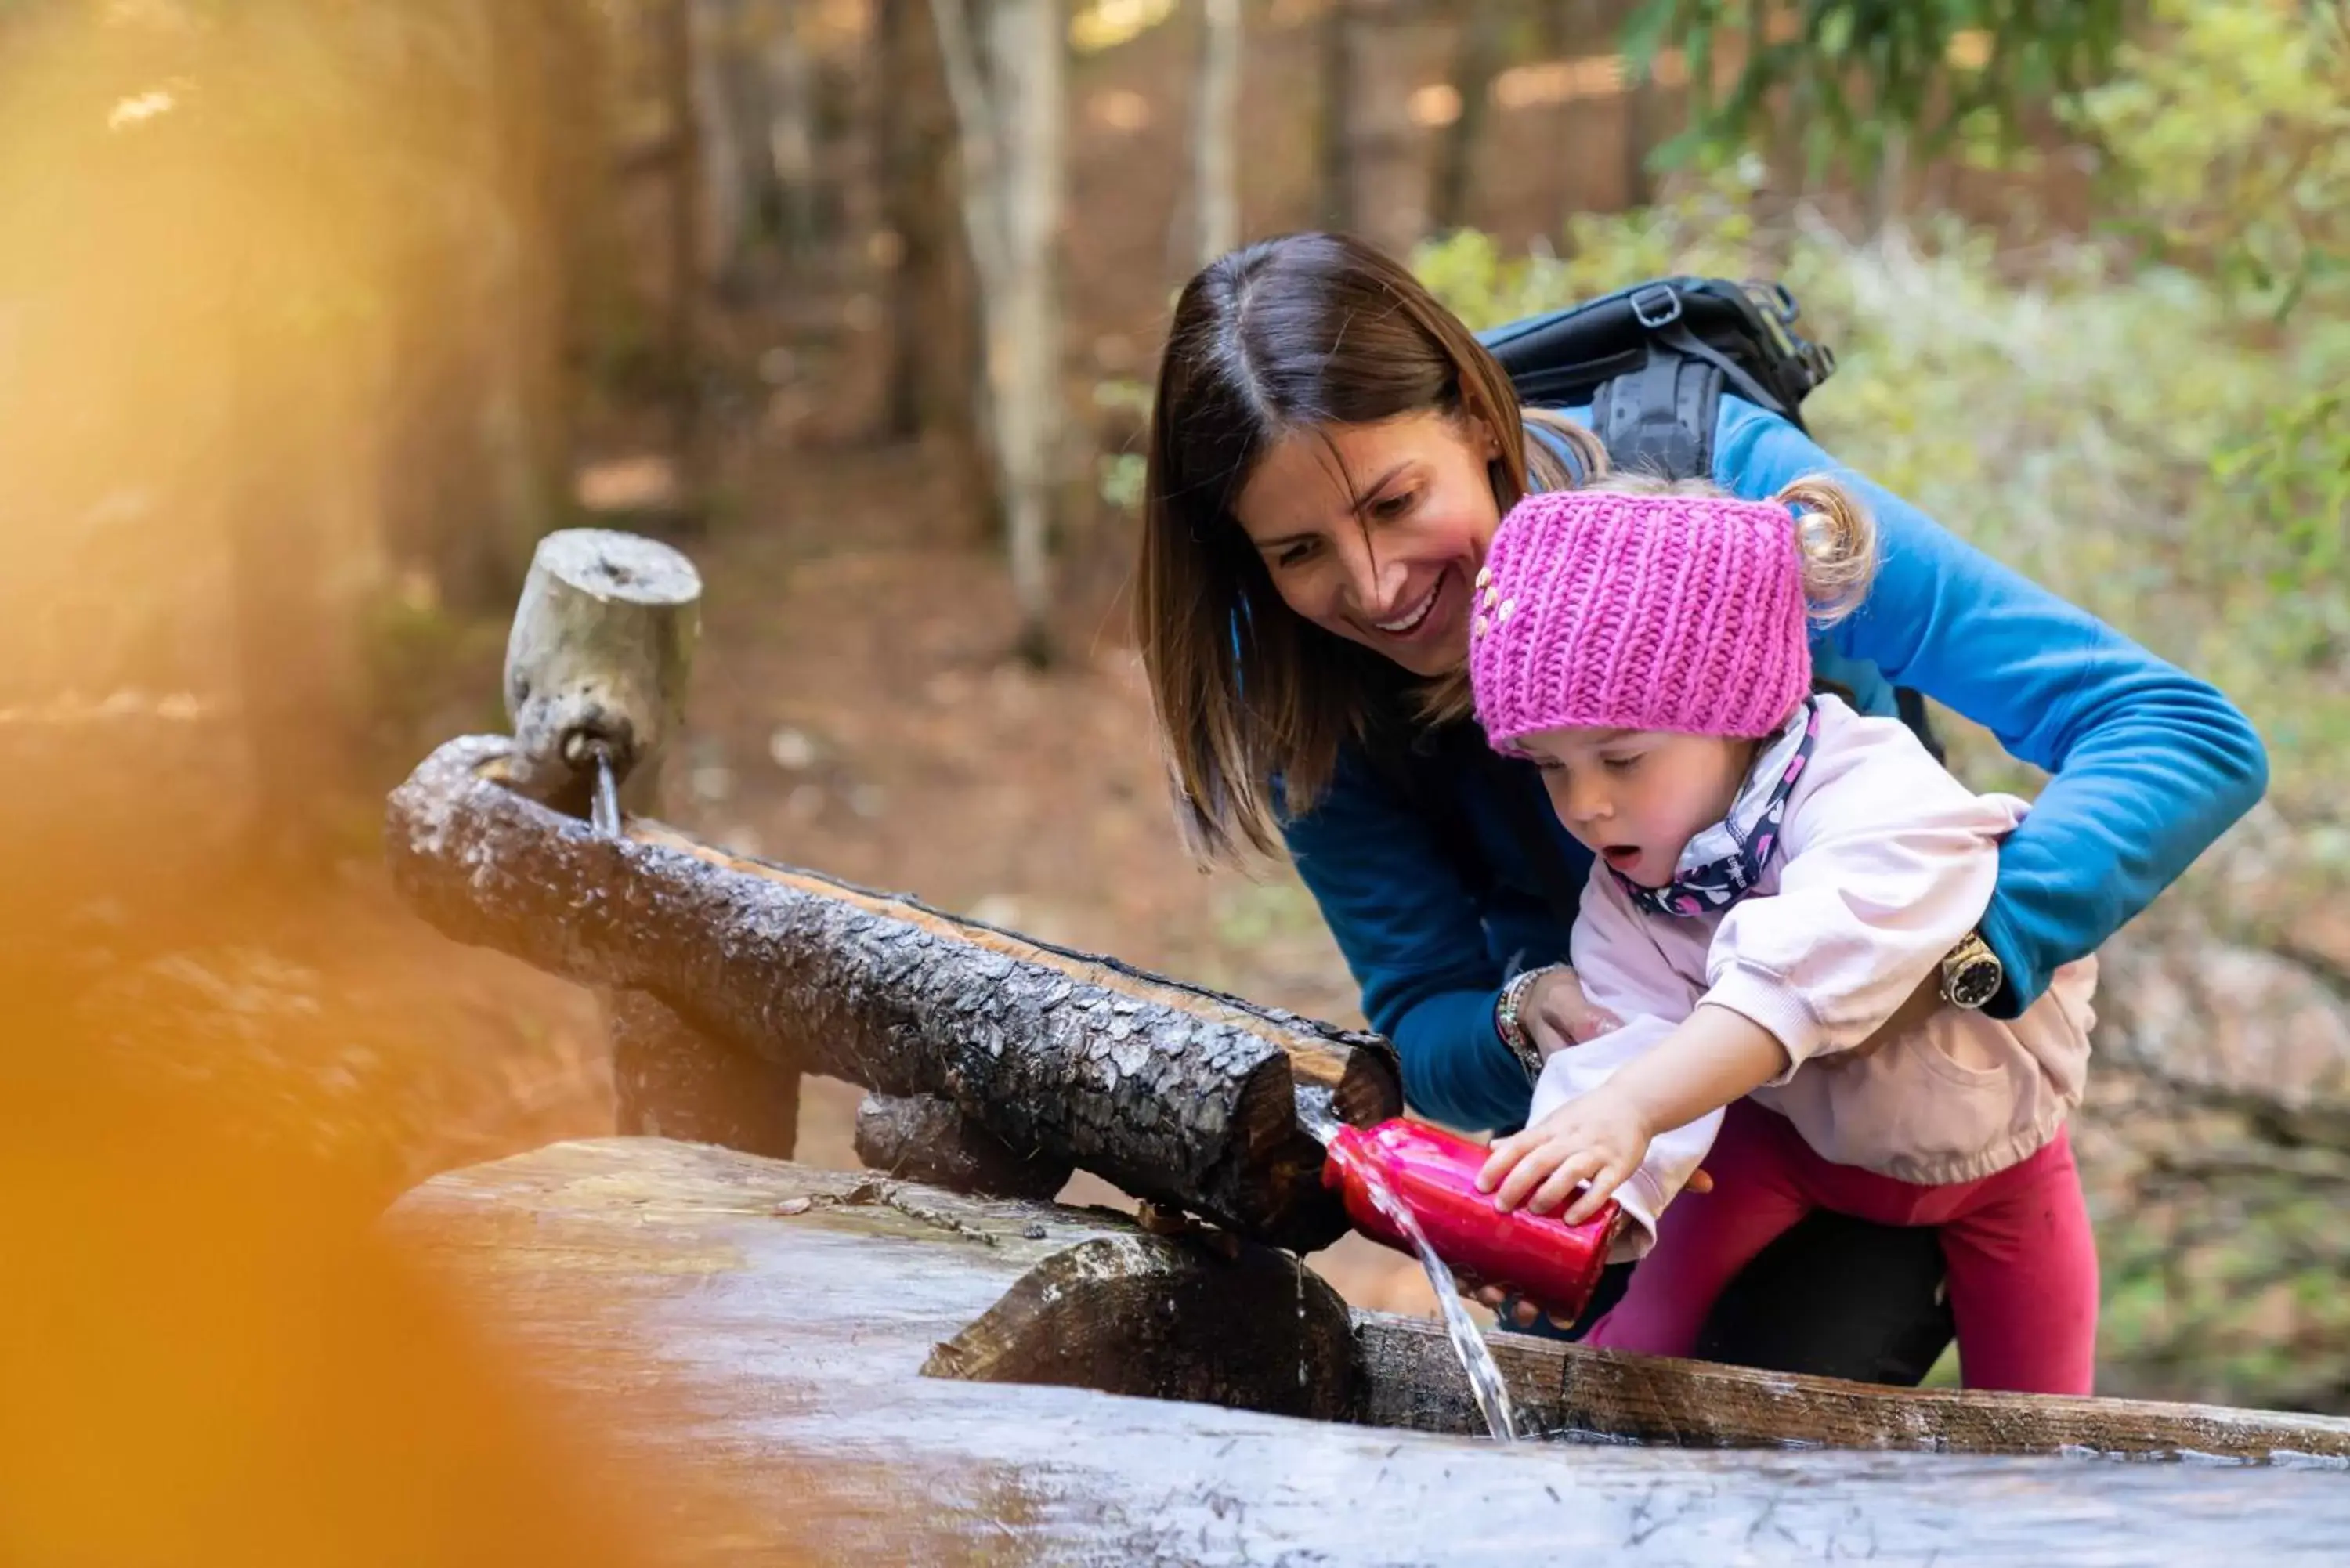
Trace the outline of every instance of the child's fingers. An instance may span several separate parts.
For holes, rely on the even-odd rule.
[[[1591,1179],[1602,1167],[1605,1158],[1595,1151],[1580,1150],[1560,1162],[1526,1204],[1527,1208],[1535,1214],[1555,1210],[1575,1190],[1577,1185]]]
[[[1619,1160],[1607,1164],[1588,1181],[1583,1193],[1569,1208],[1563,1218],[1568,1224],[1580,1224],[1597,1213],[1613,1193],[1630,1175],[1632,1167]]]
[[[1540,1139],[1526,1132],[1521,1132],[1495,1141],[1491,1147],[1489,1157],[1476,1178],[1476,1185],[1481,1191],[1492,1192],[1523,1157],[1526,1149],[1538,1144]]]
[[[1528,1151],[1510,1170],[1493,1195],[1496,1207],[1506,1211],[1523,1204],[1528,1194],[1543,1182],[1568,1154],[1562,1146],[1546,1142]]]

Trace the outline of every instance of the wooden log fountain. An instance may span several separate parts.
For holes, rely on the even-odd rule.
[[[940,1096],[1010,1150],[1090,1170],[1136,1196],[1193,1211],[1260,1240],[1302,1248],[1326,1244],[1347,1227],[1342,1210],[1320,1184],[1323,1150],[1297,1119],[1301,1092],[1356,1123],[1398,1114],[1402,1102],[1393,1054],[1384,1042],[972,922],[902,898],[721,852],[657,823],[634,818],[617,840],[506,785],[514,742],[481,736],[442,745],[390,796],[386,843],[394,884],[411,906],[450,936],[496,948],[587,985],[650,993],[693,1035],[790,1070],[837,1075],[888,1096]]]
[[[2350,1421],[2201,1407],[1892,1389],[1599,1352],[1509,1334],[1492,1336],[1523,1419],[1566,1442],[1502,1447],[1445,1434],[1480,1430],[1460,1369],[1425,1322],[1347,1309],[1288,1255],[1231,1239],[1149,1237],[1108,1210],[970,1196],[862,1173],[821,1171],[711,1147],[640,1137],[567,1144],[433,1179],[397,1204],[386,1224],[624,1447],[676,1460],[743,1509],[706,1542],[680,1521],[681,1560],[747,1563],[792,1546],[823,1560],[962,1561],[995,1552],[1035,1561],[1409,1563],[1535,1552],[1561,1559],[1699,1564],[1870,1558],[1886,1562],[2198,1561],[2257,1552],[2272,1561],[2334,1561],[2350,1523]],[[2203,1464],[2108,1463],[2088,1456],[2203,1458]]]

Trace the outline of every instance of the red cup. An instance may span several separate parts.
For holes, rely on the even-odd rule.
[[[1329,1143],[1323,1183],[1340,1191],[1348,1215],[1367,1237],[1417,1257],[1412,1242],[1370,1198],[1369,1177],[1375,1172],[1420,1226],[1436,1252],[1455,1269],[1523,1295],[1562,1321],[1578,1319],[1596,1288],[1621,1220],[1620,1208],[1611,1199],[1593,1219],[1569,1226],[1555,1215],[1502,1210],[1474,1182],[1490,1152],[1486,1147],[1425,1124],[1398,1117],[1367,1128],[1343,1127]]]

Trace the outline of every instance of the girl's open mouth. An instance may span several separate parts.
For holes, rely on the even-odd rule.
[[[1641,853],[1638,846],[1630,845],[1612,845],[1602,849],[1602,856],[1611,867],[1620,871],[1626,869],[1638,860]]]

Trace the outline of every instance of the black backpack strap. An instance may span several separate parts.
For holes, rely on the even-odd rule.
[[[1614,463],[1624,469],[1674,479],[1711,477],[1712,442],[1724,377],[1720,369],[1707,360],[1650,347],[1643,367],[1607,382],[1594,398],[1593,422]]]

